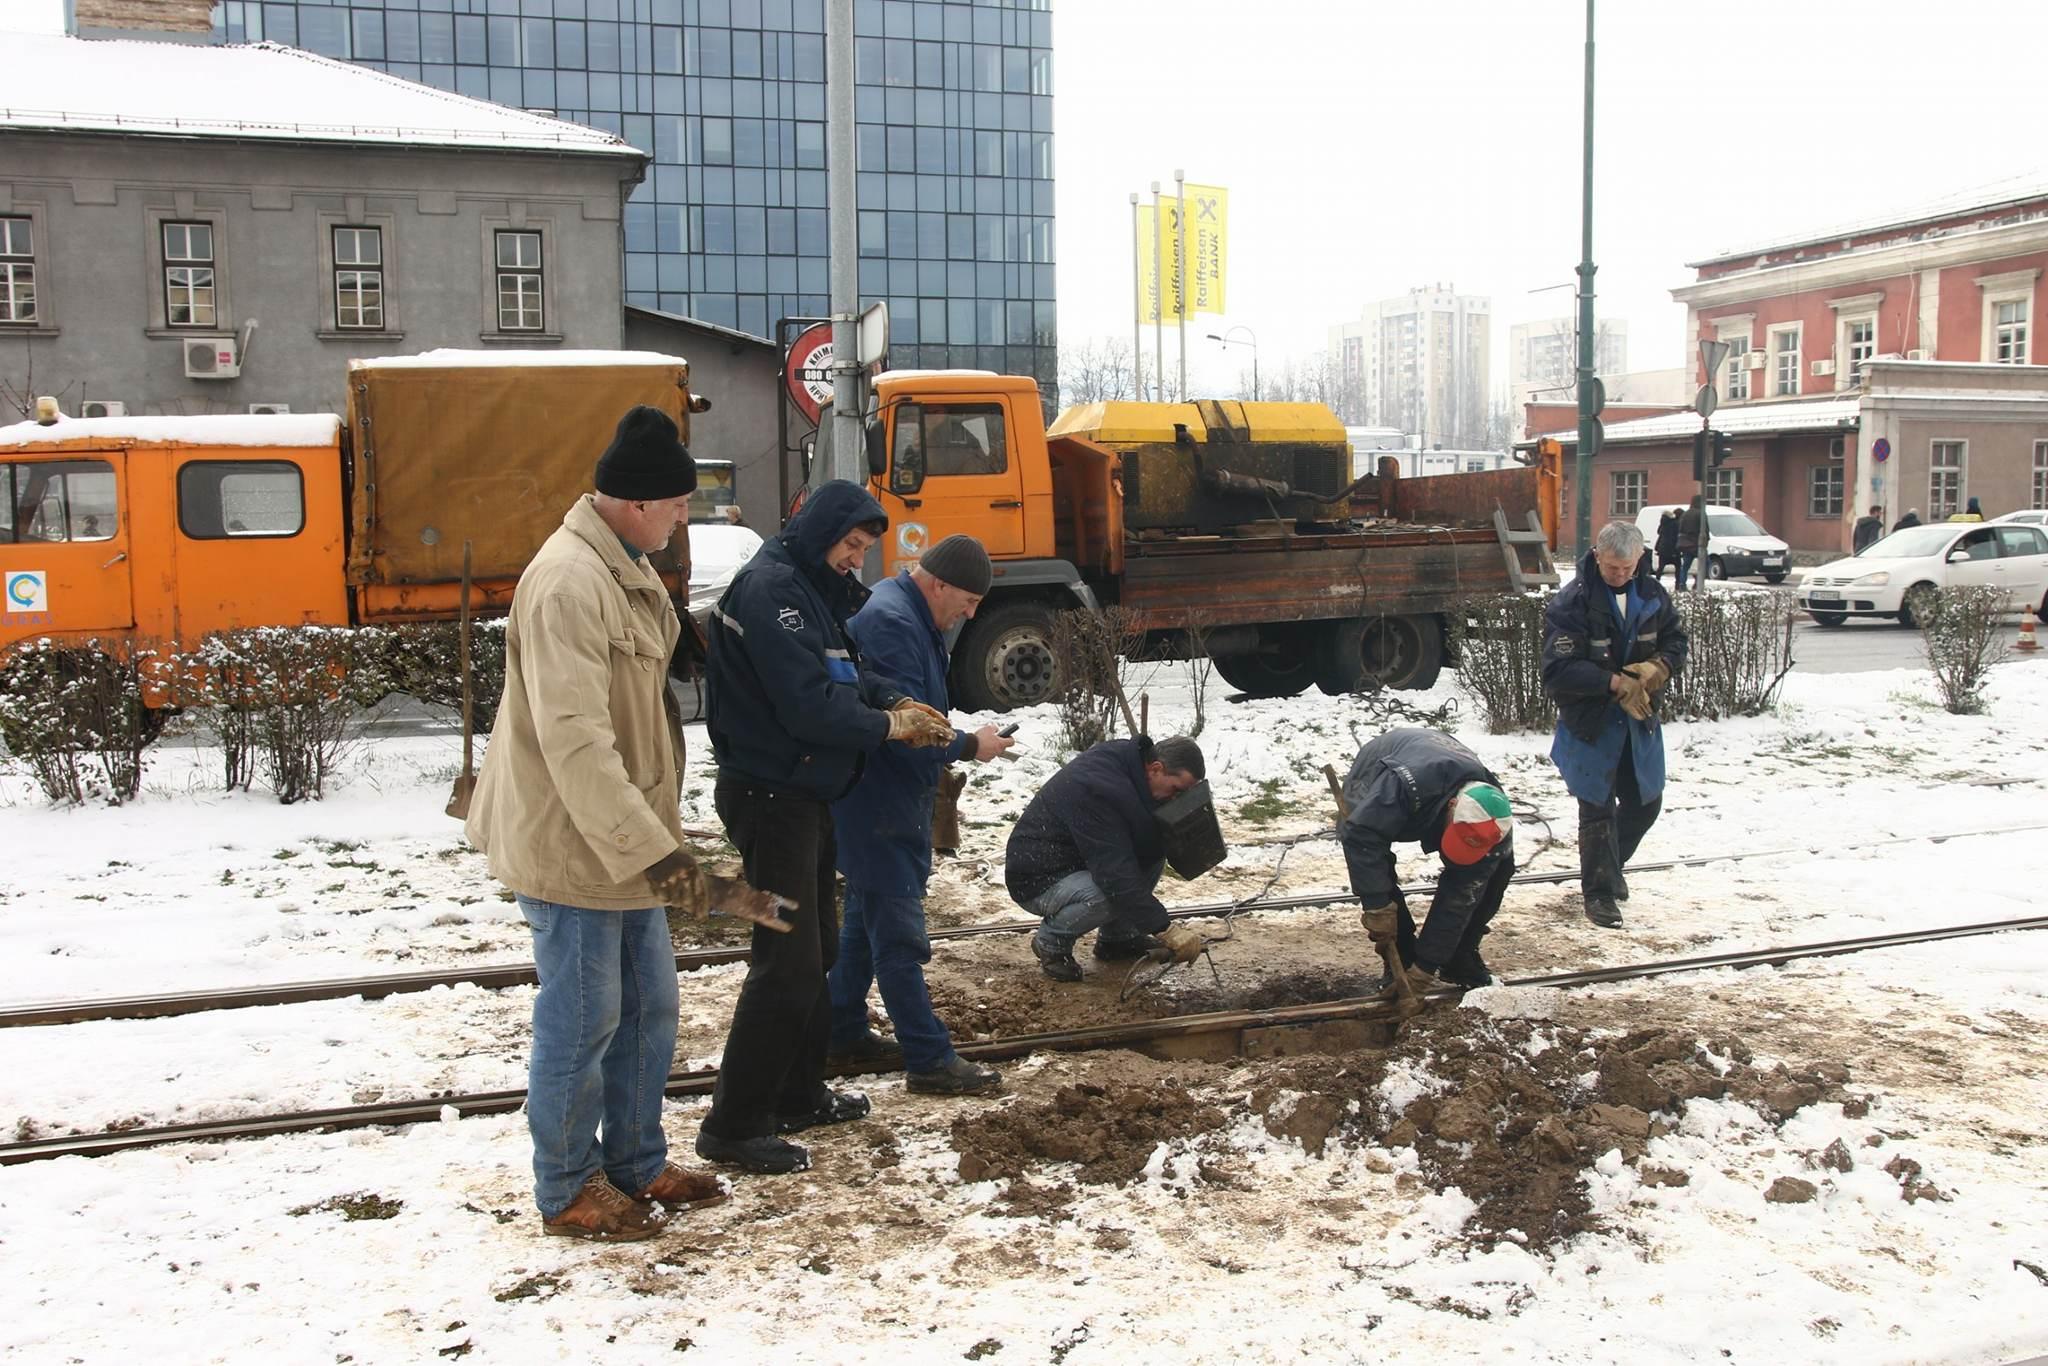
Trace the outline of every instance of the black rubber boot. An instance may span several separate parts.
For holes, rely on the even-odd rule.
[[[727,1139],[700,1129],[695,1144],[696,1154],[709,1161],[737,1165],[748,1171],[760,1174],[785,1174],[808,1169],[810,1165],[808,1149],[774,1136],[761,1136],[743,1139]]]
[[[1080,982],[1083,978],[1082,970],[1070,952],[1057,954],[1048,953],[1033,936],[1031,943],[1032,951],[1046,976],[1060,982]]]
[[[822,1094],[813,1108],[806,1112],[777,1116],[778,1133],[793,1133],[820,1126],[855,1121],[866,1117],[872,1108],[865,1094],[854,1091],[834,1091],[822,1087]]]
[[[946,1065],[930,1071],[907,1073],[906,1086],[909,1091],[924,1094],[962,1096],[980,1094],[1000,1088],[1003,1079],[998,1071],[971,1063],[955,1055]]]
[[[900,1069],[904,1061],[902,1047],[896,1042],[869,1032],[849,1043],[830,1045],[827,1055],[827,1066],[870,1072]]]

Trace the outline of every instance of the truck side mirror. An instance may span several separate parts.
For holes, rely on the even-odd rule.
[[[884,427],[878,420],[870,418],[864,429],[864,444],[867,467],[871,476],[879,478],[884,474],[887,466]]]
[[[892,492],[901,495],[914,494],[920,490],[926,478],[926,459],[922,405],[906,403],[897,406],[894,425],[896,436],[889,487]]]

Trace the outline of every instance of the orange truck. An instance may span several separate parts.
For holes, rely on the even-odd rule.
[[[420,356],[351,361],[345,414],[69,418],[0,427],[0,652],[24,638],[130,641],[189,648],[214,631],[274,625],[364,625],[453,618],[459,610],[464,543],[471,545],[473,606],[481,612],[503,611],[523,567],[591,478],[594,461],[626,407],[643,402],[670,412],[687,438],[689,414],[710,406],[689,392],[688,364],[674,357],[628,352],[513,353],[443,351]],[[678,537],[677,581],[687,581],[687,541]]]
[[[1209,401],[1175,404],[1107,402],[1072,408],[1047,429],[1034,380],[985,372],[884,372],[863,428],[871,487],[891,515],[881,566],[889,574],[947,535],[963,531],[981,539],[996,566],[992,590],[954,647],[953,696],[963,708],[1002,709],[1047,699],[1058,687],[1051,634],[1056,611],[1114,604],[1127,610],[1148,654],[1169,659],[1204,649],[1226,682],[1254,696],[1293,696],[1312,684],[1337,694],[1373,685],[1426,689],[1452,649],[1446,621],[1464,597],[1557,580],[1547,552],[1556,527],[1560,475],[1554,449],[1524,468],[1403,480],[1394,461],[1355,481],[1343,425],[1322,405]]]

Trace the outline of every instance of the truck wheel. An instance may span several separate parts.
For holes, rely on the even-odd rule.
[[[953,672],[959,707],[974,711],[1003,711],[1051,700],[1058,690],[1058,668],[1052,646],[1053,609],[1039,602],[1019,602],[999,606],[969,622],[955,652]]]
[[[1316,682],[1326,694],[1341,695],[1382,687],[1421,691],[1434,685],[1440,674],[1443,657],[1443,636],[1437,618],[1427,614],[1354,619],[1336,622],[1325,639],[1324,657]]]
[[[1274,653],[1215,655],[1212,660],[1216,672],[1230,686],[1252,697],[1269,698],[1295,696],[1306,690],[1316,678],[1316,664],[1313,657]]]

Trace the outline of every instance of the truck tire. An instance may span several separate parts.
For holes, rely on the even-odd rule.
[[[973,711],[1004,711],[1051,700],[1058,691],[1057,661],[1052,648],[1054,609],[1041,602],[1025,601],[1000,605],[970,620],[955,650],[953,664],[956,706]]]
[[[1306,690],[1316,678],[1316,662],[1313,656],[1299,656],[1277,653],[1224,654],[1212,657],[1216,673],[1230,686],[1252,697],[1267,698],[1295,696]]]
[[[1351,619],[1333,623],[1326,637],[1316,682],[1326,694],[1342,695],[1383,687],[1404,690],[1424,690],[1436,684],[1443,661],[1443,633],[1438,619],[1431,615],[1406,615]]]

